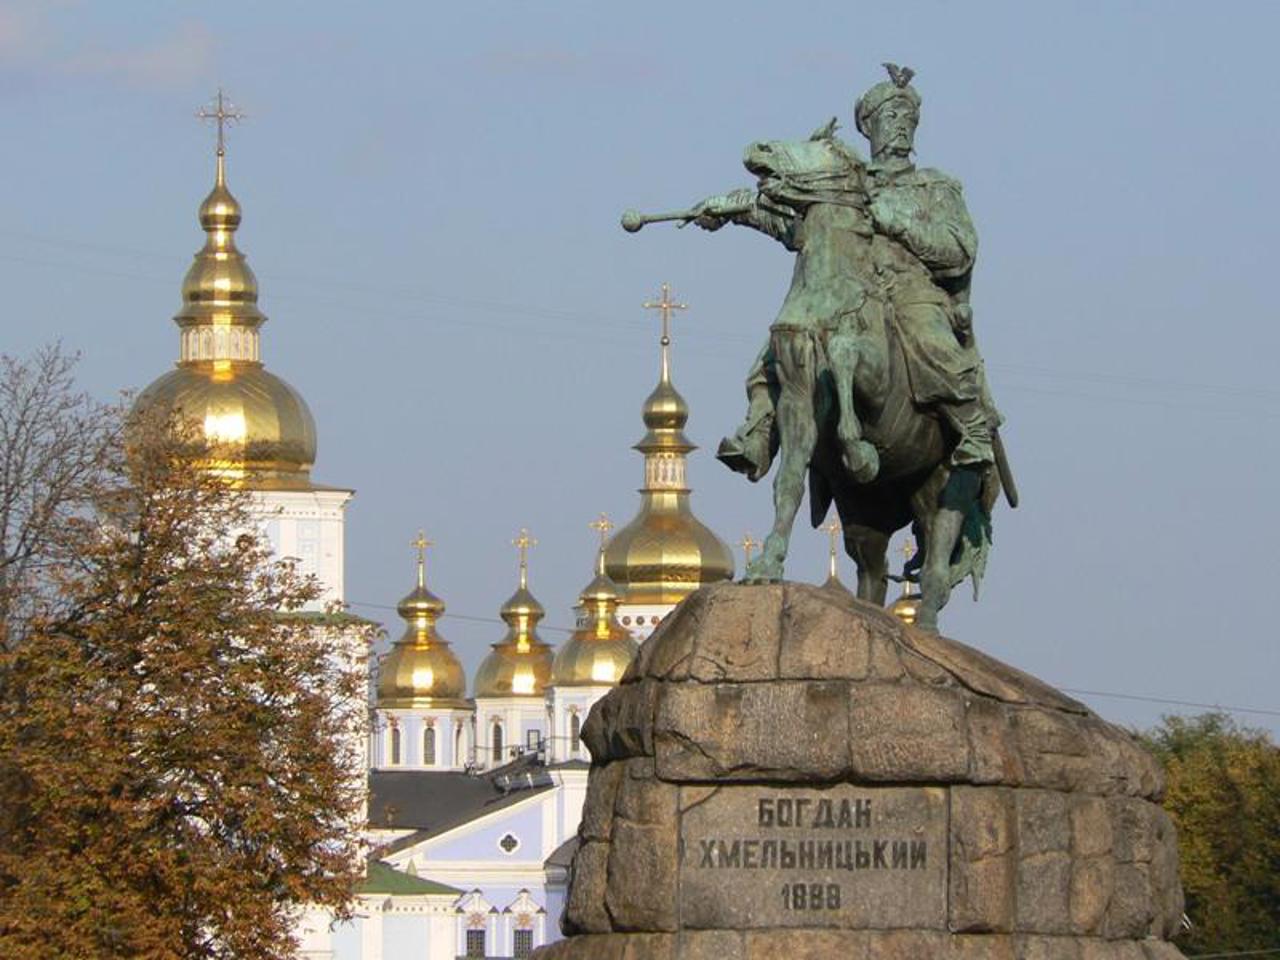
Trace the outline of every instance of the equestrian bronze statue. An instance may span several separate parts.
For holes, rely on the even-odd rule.
[[[709,198],[684,211],[657,215],[623,214],[623,227],[633,233],[651,221],[674,220],[714,231],[731,222],[766,233],[796,255],[791,286],[747,379],[748,414],[740,428],[720,444],[718,459],[756,482],[779,460],[774,480],[775,521],[759,555],[747,566],[747,581],[781,580],[792,527],[808,481],[811,522],[820,526],[834,502],[842,526],[846,549],[858,567],[858,597],[884,605],[888,580],[887,549],[892,533],[910,524],[921,547],[903,575],[920,580],[919,626],[932,630],[953,586],[969,576],[978,589],[991,546],[991,511],[1002,489],[1013,507],[1017,496],[997,429],[1001,421],[990,395],[975,338],[969,292],[978,241],[957,181],[936,170],[915,168],[911,156],[921,100],[906,69],[887,64],[891,79],[873,86],[855,105],[856,126],[870,143],[870,163],[837,137],[834,119],[803,141],[760,141],[747,146],[744,163],[757,185]]]

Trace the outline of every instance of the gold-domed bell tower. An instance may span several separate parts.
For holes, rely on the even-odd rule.
[[[445,603],[426,587],[425,552],[432,544],[421,531],[412,544],[417,550],[417,586],[398,603],[397,612],[407,623],[403,633],[379,664],[376,701],[377,719],[372,755],[378,768],[462,769],[468,761],[473,712],[465,697],[466,682],[462,666],[448,643],[439,633],[435,624],[445,611]]]
[[[318,576],[325,593],[311,607],[318,610],[343,596],[343,513],[352,491],[313,483],[310,476],[317,449],[315,421],[301,393],[263,366],[259,331],[267,319],[258,306],[258,281],[234,239],[242,219],[242,207],[227,185],[225,127],[244,118],[219,92],[212,106],[197,115],[217,123],[215,184],[199,208],[198,219],[207,237],[182,282],[182,305],[174,318],[181,339],[177,367],[148,385],[134,405],[167,414],[176,411],[202,431],[212,450],[209,468],[252,490],[262,510],[264,530],[277,556],[299,558],[303,571]]]
[[[178,367],[150,385],[138,398],[138,405],[160,404],[164,409],[179,410],[198,424],[219,452],[216,468],[256,489],[307,489],[310,485],[309,473],[316,457],[316,431],[313,417],[302,396],[282,379],[267,371],[261,361],[260,329],[267,319],[258,306],[259,291],[256,277],[234,240],[242,219],[241,205],[227,187],[224,124],[243,118],[219,95],[216,112],[202,115],[219,120],[214,187],[199,207],[198,220],[207,237],[203,248],[197,252],[182,284],[182,305],[174,319],[181,333]]]
[[[545,616],[545,609],[528,588],[528,551],[538,543],[523,528],[511,544],[517,547],[519,558],[518,588],[499,610],[508,630],[502,640],[494,644],[476,673],[474,691],[476,715],[477,760],[485,766],[500,766],[522,751],[541,748],[546,732],[545,695],[551,672],[552,650],[537,634],[537,625]]]
[[[634,518],[607,542],[604,557],[606,574],[621,591],[619,613],[621,624],[642,640],[673,606],[702,584],[733,578],[734,566],[731,549],[693,515],[686,475],[687,455],[697,448],[683,432],[689,417],[689,406],[672,383],[670,365],[670,320],[673,310],[685,309],[685,305],[671,301],[669,285],[663,284],[659,301],[646,302],[643,306],[661,311],[660,380],[644,403],[642,414],[647,433],[635,446],[645,457],[645,478],[640,509]]]
[[[569,639],[557,652],[553,664],[549,703],[551,711],[550,752],[553,761],[586,759],[580,739],[581,726],[592,705],[618,683],[639,648],[629,632],[617,619],[620,592],[605,570],[606,537],[614,525],[602,514],[589,525],[600,534],[594,577],[579,595],[579,617],[577,627]]]

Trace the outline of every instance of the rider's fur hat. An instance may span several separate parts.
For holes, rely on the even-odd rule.
[[[904,99],[915,111],[919,111],[921,103],[921,96],[909,83],[915,72],[910,67],[903,67],[890,63],[883,64],[890,76],[890,80],[878,83],[869,89],[855,104],[854,115],[857,128],[864,136],[869,136],[864,122],[887,102],[896,98]]]

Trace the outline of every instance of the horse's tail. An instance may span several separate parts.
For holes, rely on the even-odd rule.
[[[978,600],[981,582],[985,572],[992,544],[992,525],[990,508],[985,497],[975,497],[966,507],[960,535],[957,539],[950,558],[949,577],[950,586],[954,587],[967,578],[972,580],[974,600]]]

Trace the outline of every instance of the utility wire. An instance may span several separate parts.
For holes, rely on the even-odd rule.
[[[1082,695],[1114,698],[1161,704],[1166,704],[1241,713],[1248,713],[1272,716],[1280,716],[1280,710],[1260,708],[1241,707],[1215,703],[1197,702],[1132,694],[1078,689],[1061,686],[1061,691]]]
[[[554,320],[587,325],[594,338],[625,345],[609,336],[600,326],[599,315],[546,308],[531,309],[529,305],[435,294],[423,289],[294,274],[267,272],[261,276],[288,284],[302,284],[309,290],[317,285],[356,292],[376,291],[384,297],[544,320]],[[1062,371],[1037,365],[992,363],[987,366],[993,370],[1106,386],[1173,390],[1183,394],[1190,392],[1217,394],[1225,398],[1280,400],[1280,391],[1246,386],[1192,382],[1085,371]],[[174,255],[122,247],[0,229],[0,235],[51,246],[171,262]],[[163,277],[98,268],[86,264],[58,262],[0,253],[0,260],[66,269],[121,278],[162,281]],[[1144,402],[1159,405],[1188,405],[1196,401],[1180,396],[1173,400],[1139,399],[1063,391],[1040,390],[1002,382],[1001,390],[1071,396],[1105,401]],[[462,321],[447,317],[430,317],[430,321],[476,326],[510,326],[500,323],[478,321],[474,316]],[[723,330],[715,335],[718,340],[754,344],[758,338]],[[272,293],[272,299],[322,299],[328,303],[331,299],[313,293]],[[422,323],[427,317],[392,317],[383,314],[384,319],[396,319],[408,323]],[[682,351],[705,355],[692,344],[687,344]],[[562,331],[561,335],[579,338],[583,331]],[[557,335],[544,327],[537,330],[538,336]]]
[[[1059,687],[1063,692],[1086,696],[1103,697],[1166,705],[1171,705],[1238,713],[1280,717],[1280,709],[1244,707],[1227,704],[1191,701],[1109,691],[1103,691],[1066,687]],[[492,624],[506,624],[498,618],[446,613],[441,619],[452,618],[463,621]],[[394,606],[353,601],[348,601],[349,605],[358,607],[385,610],[396,610]],[[539,623],[537,629],[565,633],[573,633],[574,629]]]
[[[439,619],[452,619],[471,622],[507,625],[500,618],[492,617],[472,616],[446,612]],[[344,601],[350,606],[372,609],[389,610],[393,611],[397,610],[397,606],[356,601]],[[565,633],[574,633],[574,628],[556,626],[539,622],[536,628]]]

